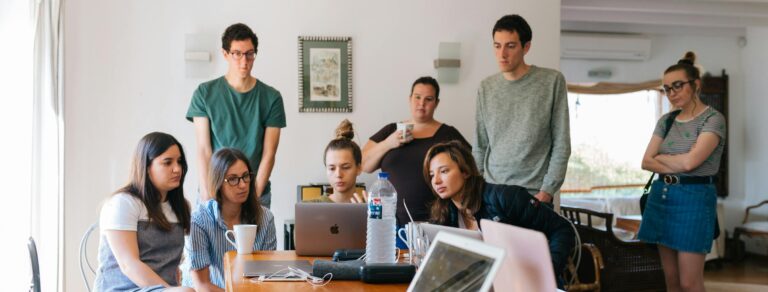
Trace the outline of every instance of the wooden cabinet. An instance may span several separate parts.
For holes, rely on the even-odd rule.
[[[702,102],[714,108],[723,114],[726,119],[726,136],[729,132],[728,114],[728,89],[729,77],[723,69],[721,76],[713,76],[708,74],[702,77],[703,84],[700,96]],[[718,196],[723,197],[728,196],[728,164],[729,142],[726,138],[726,141],[720,164],[720,169],[717,175],[718,180],[716,184],[717,192]]]

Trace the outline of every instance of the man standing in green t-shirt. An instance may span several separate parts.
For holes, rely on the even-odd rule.
[[[194,123],[197,146],[197,159],[200,172],[200,202],[215,198],[215,190],[209,189],[216,186],[208,186],[208,168],[212,153],[220,148],[229,147],[239,149],[249,157],[251,170],[255,172],[242,181],[251,182],[247,178],[255,179],[256,192],[264,206],[269,208],[271,204],[271,195],[269,178],[274,166],[281,128],[286,126],[285,112],[281,95],[277,90],[252,76],[251,72],[258,49],[258,38],[248,26],[238,23],[228,27],[222,35],[222,53],[228,64],[228,70],[225,76],[200,84],[194,93],[187,113],[186,118]]]

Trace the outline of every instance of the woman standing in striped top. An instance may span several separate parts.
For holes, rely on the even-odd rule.
[[[252,170],[245,155],[238,150],[231,148],[222,148],[212,155],[208,173],[208,185],[213,192],[210,197],[215,198],[199,205],[192,215],[191,230],[185,247],[188,259],[189,270],[185,272],[183,282],[185,286],[193,286],[198,291],[223,291],[224,286],[223,267],[223,260],[224,252],[236,249],[226,241],[225,232],[232,229],[235,224],[257,224],[258,228],[254,245],[254,250],[276,250],[276,238],[274,222],[274,218],[270,210],[261,206],[256,196]]]
[[[666,121],[672,112],[662,116],[658,122],[644,156],[642,164],[643,169],[659,173],[659,178],[653,184],[646,206],[638,237],[642,241],[658,244],[668,291],[704,291],[703,276],[705,256],[710,251],[715,228],[716,212],[716,190],[714,184],[726,138],[725,117],[716,110],[702,103],[699,96],[702,84],[699,69],[694,66],[695,55],[688,51],[683,59],[666,70],[663,77],[663,89],[672,106],[680,109],[666,136]]]

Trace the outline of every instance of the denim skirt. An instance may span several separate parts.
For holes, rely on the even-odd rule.
[[[663,181],[657,180],[653,183],[646,205],[637,239],[649,243],[660,244],[677,251],[706,254],[710,252],[714,234],[716,215],[716,190],[714,184],[684,184],[666,185]]]

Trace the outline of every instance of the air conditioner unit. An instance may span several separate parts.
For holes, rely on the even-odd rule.
[[[648,37],[604,34],[561,34],[561,59],[581,59],[604,60],[643,61],[650,59],[651,41]]]

